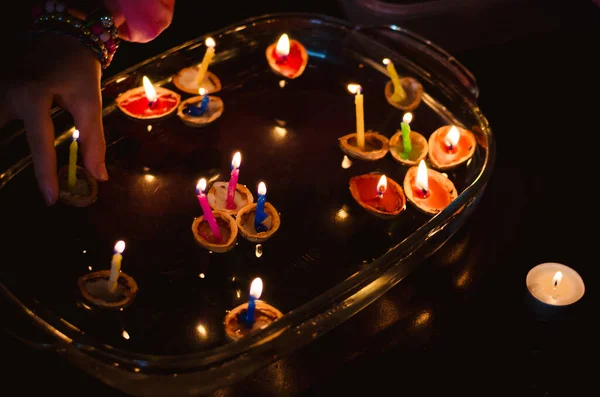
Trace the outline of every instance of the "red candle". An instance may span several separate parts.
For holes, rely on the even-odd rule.
[[[439,212],[449,205],[457,196],[456,190],[452,182],[444,175],[434,170],[427,168],[424,160],[421,160],[418,167],[411,167],[407,172],[404,183],[404,189],[409,200],[419,209],[430,214],[434,214]]]
[[[435,131],[429,138],[429,159],[434,167],[443,170],[455,167],[466,161],[473,156],[476,146],[476,141],[472,132],[462,128],[454,126],[444,126]]]
[[[295,40],[290,40],[287,34],[283,34],[275,45],[273,44],[267,48],[267,58],[273,69],[285,77],[292,79],[298,77],[304,70],[308,61],[308,55],[303,45]]]
[[[387,191],[387,179],[385,175],[382,175],[379,179],[373,178],[364,178],[356,179],[356,185],[359,195],[361,201],[368,206],[384,212],[393,212],[404,205],[403,198],[392,190]]]
[[[206,185],[207,184],[205,179],[201,178],[198,183],[196,188],[197,196],[198,200],[203,211],[204,219],[208,222],[215,241],[220,244],[222,237],[218,225],[210,207],[207,197],[205,193]]]
[[[143,78],[143,89],[137,88],[124,93],[118,101],[118,105],[125,113],[134,118],[147,119],[162,117],[174,111],[180,102],[180,96],[176,93],[161,87],[155,87],[145,75]]]

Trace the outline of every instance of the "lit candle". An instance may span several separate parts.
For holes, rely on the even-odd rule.
[[[235,197],[236,189],[239,176],[239,169],[241,162],[241,152],[236,152],[233,157],[231,165],[231,173],[227,193],[226,208],[232,210],[237,208],[237,207],[234,201]]]
[[[460,138],[460,133],[454,124],[448,131],[448,132],[444,138],[445,146],[446,144],[446,149],[451,153],[455,152]]]
[[[287,34],[282,34],[282,35],[278,41],[276,46],[276,50],[275,52],[277,57],[277,61],[281,63],[286,62],[288,56],[290,52],[290,42],[289,38]]]
[[[246,316],[245,323],[248,328],[252,328],[255,321],[255,300],[259,299],[262,293],[263,287],[263,283],[261,278],[255,278],[252,283],[250,289],[248,306],[246,312]]]
[[[199,88],[199,95],[201,96],[201,100],[195,104],[191,104],[185,107],[184,112],[187,115],[198,117],[203,115],[208,109],[210,99],[208,95],[206,95],[206,90],[203,88]]]
[[[387,179],[385,175],[381,175],[380,179],[377,186],[377,196],[380,198],[378,199],[382,199],[385,192],[387,188]]]
[[[205,191],[207,183],[205,178],[201,178],[197,184],[196,189],[197,197],[203,212],[204,218],[208,223],[214,236],[217,243],[220,243],[222,239],[221,233],[211,209],[209,205],[207,197],[204,191]]]
[[[121,268],[122,254],[125,248],[125,242],[121,240],[115,244],[114,249],[114,253],[112,257],[110,275],[108,283],[108,288],[111,293],[115,292],[118,284],[118,280]]]
[[[351,93],[355,94],[356,119],[356,123],[357,145],[360,150],[364,151],[365,147],[364,124],[364,113],[363,102],[362,87],[357,84],[349,84],[347,88]]]
[[[76,129],[73,133],[72,137],[73,139],[70,145],[69,155],[68,174],[68,185],[69,189],[74,189],[76,182],[77,160],[78,144],[77,140],[79,136],[79,131]]]
[[[148,106],[151,107],[154,105],[158,97],[157,93],[153,85],[147,76],[143,76],[143,85],[146,97],[148,101]]]
[[[404,150],[402,154],[401,154],[404,159],[408,159],[409,156],[412,150],[412,145],[410,136],[411,134],[410,123],[412,120],[412,115],[410,112],[404,113],[403,120],[401,123],[403,146]]]
[[[422,198],[427,198],[429,195],[428,171],[424,159],[419,162],[415,182],[415,184],[420,194],[418,195]]]
[[[526,277],[526,284],[531,295],[544,304],[551,306],[566,306],[575,303],[584,295],[585,287],[581,277],[574,269],[559,263],[549,262],[540,264],[532,268],[528,273]]]
[[[266,194],[267,190],[266,186],[264,182],[260,182],[258,186],[258,196],[256,210],[255,214],[254,227],[257,232],[262,232],[266,231],[266,226],[261,223],[267,218],[267,214],[265,213],[264,208],[266,200]]]
[[[203,59],[199,67],[198,72],[196,78],[196,82],[199,87],[204,80],[206,73],[215,53],[215,48],[216,42],[210,37],[205,40],[205,44],[207,48]]]
[[[394,87],[394,91],[392,96],[392,100],[399,102],[403,101],[406,97],[406,94],[402,86],[400,78],[396,70],[394,65],[390,59],[386,58],[382,60],[388,71],[389,76],[391,79]]]

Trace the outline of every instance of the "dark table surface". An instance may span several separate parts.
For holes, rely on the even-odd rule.
[[[481,91],[479,104],[489,120],[497,142],[497,161],[494,173],[477,211],[447,245],[388,293],[342,325],[306,347],[262,369],[236,385],[213,393],[217,396],[415,395],[532,396],[592,396],[595,330],[593,303],[596,299],[592,235],[582,229],[589,215],[585,206],[572,199],[589,193],[589,186],[576,184],[577,163],[570,160],[576,154],[567,146],[596,132],[589,123],[586,132],[567,126],[578,108],[568,105],[580,99],[567,80],[569,66],[581,74],[570,75],[579,87],[598,79],[583,73],[589,55],[599,48],[600,9],[591,1],[580,1],[560,9],[549,5],[547,14],[556,13],[555,23],[537,25],[535,19],[506,35],[491,36],[486,44],[462,49],[452,54],[475,74]],[[50,393],[58,395],[119,396],[124,395],[95,380],[52,352],[37,351],[10,338],[0,338],[0,348],[5,360],[2,395],[11,388],[23,395]],[[225,17],[212,10],[215,18],[208,18],[200,31],[189,22],[199,6],[179,0],[172,26],[152,43],[123,45],[108,75],[201,34],[253,15],[283,11],[311,11],[342,18],[346,17],[335,1],[313,6],[256,2],[236,5]],[[533,266],[548,261],[564,263],[579,272],[586,284],[586,295],[559,318],[541,321],[527,304],[526,274]],[[592,120],[585,112],[578,112],[577,120]],[[583,45],[594,45],[581,52]]]

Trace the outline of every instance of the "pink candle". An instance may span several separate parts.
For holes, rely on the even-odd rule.
[[[198,183],[196,188],[197,196],[198,200],[203,211],[204,219],[208,222],[212,232],[215,238],[217,243],[221,242],[222,238],[220,231],[215,218],[209,205],[207,197],[204,192],[207,184],[205,179],[201,178]]]
[[[237,207],[234,201],[239,175],[239,169],[241,162],[241,156],[240,152],[236,152],[233,157],[231,165],[232,170],[228,187],[226,204],[226,208],[234,211]]]

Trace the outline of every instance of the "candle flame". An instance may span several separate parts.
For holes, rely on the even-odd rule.
[[[205,45],[208,47],[212,47],[214,48],[216,44],[213,38],[209,37],[205,40]]]
[[[204,192],[206,188],[207,184],[207,183],[205,178],[201,178],[198,182],[196,188],[197,193]]]
[[[198,324],[196,328],[197,332],[202,339],[204,339],[207,337],[208,333],[206,326],[202,324]]]
[[[410,124],[412,121],[413,117],[412,113],[408,112],[404,114],[403,118],[403,122],[407,124]]]
[[[267,190],[266,185],[265,183],[261,181],[258,186],[258,194],[261,195],[266,195]]]
[[[255,299],[259,299],[262,293],[263,287],[263,283],[261,278],[256,278],[252,281],[250,289],[250,296]]]
[[[147,76],[143,76],[143,85],[146,96],[149,102],[153,102],[157,99],[157,94],[155,89],[153,85]]]
[[[79,134],[80,134],[79,130],[75,129],[72,136],[73,138],[73,140],[77,140],[79,138]]]
[[[456,126],[452,126],[447,133],[445,138],[445,142],[449,147],[453,147],[457,145],[459,140],[460,134]]]
[[[358,84],[349,84],[347,87],[348,91],[353,94],[358,94],[362,92],[362,87]]]
[[[383,62],[383,64],[387,66],[388,65],[391,63],[391,60],[387,58],[384,58],[382,62]]]
[[[379,197],[382,197],[385,192],[387,188],[387,179],[385,175],[382,175],[377,185],[377,193]]]
[[[125,248],[125,242],[122,240],[121,240],[117,242],[116,243],[114,247],[114,252],[120,254],[122,254]]]
[[[202,87],[200,88],[199,89],[199,94],[200,96],[204,96],[206,93],[206,89]]]
[[[563,276],[561,271],[557,271],[554,276],[553,279],[553,286],[554,288],[558,287],[562,279],[562,275]]]
[[[282,35],[278,41],[276,47],[276,51],[277,55],[282,56],[288,56],[290,51],[290,43],[289,38],[287,34],[282,34]]]
[[[233,157],[231,165],[232,165],[232,167],[236,169],[240,167],[241,161],[241,154],[240,152],[236,152]]]
[[[420,189],[424,191],[428,191],[428,173],[426,165],[424,160],[420,160],[417,171],[416,179],[415,183],[418,189]]]

